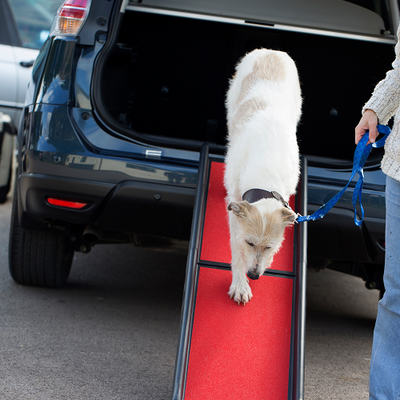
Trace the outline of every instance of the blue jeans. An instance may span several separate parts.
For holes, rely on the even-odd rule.
[[[370,400],[400,400],[400,182],[387,176],[386,185],[386,252],[384,278],[385,293],[378,306],[378,313],[375,325],[370,370],[370,381],[369,386]]]

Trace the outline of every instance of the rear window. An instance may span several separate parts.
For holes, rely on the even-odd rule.
[[[57,10],[63,2],[63,0],[11,0],[10,4],[14,14],[22,44],[22,46],[39,50],[47,38],[56,12]]]

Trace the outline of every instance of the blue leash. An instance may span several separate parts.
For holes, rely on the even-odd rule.
[[[307,216],[303,216],[299,215],[296,222],[300,223],[308,221],[314,221],[323,218],[328,211],[334,206],[346,190],[356,174],[357,172],[359,174],[359,178],[357,182],[353,193],[352,202],[354,210],[354,221],[357,226],[361,226],[364,216],[364,211],[361,200],[364,177],[363,167],[371,151],[372,147],[377,148],[383,147],[388,136],[391,131],[388,126],[378,125],[377,128],[379,133],[386,135],[378,141],[374,143],[366,145],[369,138],[368,132],[366,132],[358,144],[354,154],[352,174],[346,186],[329,201],[323,205],[311,215]],[[361,211],[361,218],[359,221],[357,218],[356,203],[359,198],[359,202]]]

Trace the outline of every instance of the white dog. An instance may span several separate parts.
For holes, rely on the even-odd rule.
[[[253,297],[246,275],[252,279],[258,279],[270,265],[283,240],[285,227],[294,223],[296,215],[286,203],[291,195],[295,193],[299,176],[299,153],[296,135],[296,130],[301,114],[301,94],[297,70],[294,61],[284,52],[260,49],[247,54],[238,64],[227,95],[228,148],[224,181],[227,192],[232,254],[232,283],[228,294],[238,303],[246,304]]]

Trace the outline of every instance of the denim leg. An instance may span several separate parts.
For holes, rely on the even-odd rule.
[[[400,400],[400,182],[387,176],[386,185],[386,236],[385,240],[386,246],[384,281],[386,291],[378,306],[378,312],[375,326],[371,359],[369,388],[370,394],[370,400]]]

